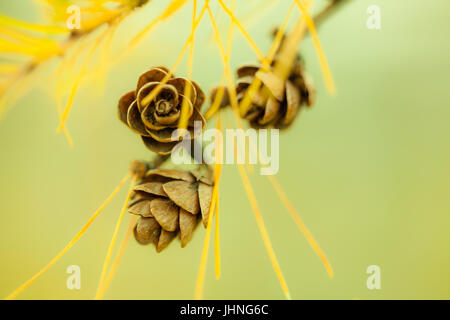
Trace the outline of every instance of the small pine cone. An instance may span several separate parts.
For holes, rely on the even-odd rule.
[[[179,234],[181,241],[181,247],[184,248],[190,240],[201,219],[205,227],[207,226],[213,188],[212,174],[198,170],[187,172],[189,171],[162,169],[154,169],[148,171],[141,182],[134,187],[135,199],[129,206],[128,211],[132,214],[138,215],[139,218],[134,230],[134,236],[138,243],[145,245],[152,243],[156,246],[156,251],[160,252],[167,247],[174,238]]]
[[[141,75],[138,81],[137,89],[126,94],[119,100],[118,111],[119,119],[135,132],[141,135],[144,143],[148,149],[161,155],[167,155],[171,153],[176,145],[182,137],[172,137],[172,133],[177,129],[181,113],[181,108],[185,100],[188,106],[188,129],[191,139],[197,138],[194,135],[194,121],[200,121],[203,130],[206,124],[205,120],[200,112],[205,99],[205,95],[197,83],[183,78],[178,78],[172,77],[163,85],[161,90],[153,100],[145,105],[143,105],[144,98],[150,94],[160,83],[169,71],[163,67],[157,67]],[[185,97],[185,89],[190,86],[190,100]]]
[[[288,79],[284,81],[276,76],[273,72],[265,72],[259,71],[261,66],[257,65],[244,65],[237,70],[238,77],[238,81],[236,89],[238,102],[241,103],[245,96],[249,87],[252,83],[255,77],[261,80],[262,86],[268,89],[270,94],[267,98],[262,94],[261,90],[254,96],[250,107],[244,118],[249,120],[251,126],[255,128],[270,127],[281,129],[287,128],[295,119],[301,107],[306,106],[312,106],[314,103],[315,91],[308,77],[304,71],[300,59],[297,57]]]

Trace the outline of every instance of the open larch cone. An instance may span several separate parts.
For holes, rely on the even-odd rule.
[[[214,184],[211,173],[208,169],[190,171],[163,169],[155,169],[147,171],[140,183],[134,187],[134,198],[128,209],[129,213],[140,216],[134,230],[134,235],[137,242],[144,245],[151,244],[155,245],[158,253],[167,247],[178,234],[181,241],[181,247],[185,247],[190,240],[198,224],[202,221],[205,227],[207,226]]]
[[[273,73],[273,67],[267,72],[260,71],[261,65],[245,65],[237,69],[238,82],[236,88],[238,102],[241,103],[254,79],[258,78],[262,84],[260,90],[253,96],[250,107],[243,117],[249,121],[251,126],[255,128],[274,127],[274,128],[283,129],[291,125],[297,116],[301,108],[305,106],[313,106],[315,98],[315,91],[309,78],[304,71],[300,59],[296,59],[289,75],[286,80],[281,79]],[[276,65],[276,59],[273,64]]]
[[[183,137],[173,135],[174,131],[178,128],[183,104],[187,107],[188,125],[187,129],[190,134],[189,138],[193,139],[202,132],[194,131],[194,122],[198,121],[201,125],[202,131],[206,124],[205,120],[200,112],[205,99],[205,95],[197,83],[183,78],[178,78],[171,76],[169,80],[163,85],[157,95],[151,101],[147,102],[146,98],[155,90],[168,73],[168,69],[161,67],[156,67],[141,75],[138,81],[137,88],[121,97],[118,106],[118,115],[120,120],[132,130],[141,136],[146,146],[152,151],[162,155],[166,155],[171,153],[177,144]]]

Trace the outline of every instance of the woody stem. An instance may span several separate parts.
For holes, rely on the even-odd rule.
[[[332,0],[330,4],[328,5],[320,12],[314,17],[314,21],[317,26],[321,25],[325,20],[327,18],[331,15],[337,11],[337,9],[341,8],[343,4],[347,3],[351,0]]]
[[[169,158],[171,156],[167,155],[156,155],[156,157],[151,161],[147,163],[149,169],[154,169],[158,168],[164,164]]]

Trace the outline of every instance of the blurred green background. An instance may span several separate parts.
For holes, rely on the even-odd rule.
[[[446,0],[425,1],[419,0],[354,0],[320,27],[320,37],[338,87],[338,96],[330,97],[326,92],[316,53],[309,37],[300,45],[307,67],[317,87],[318,99],[314,108],[302,113],[293,128],[281,134],[279,181],[333,265],[335,278],[330,280],[322,264],[297,228],[266,178],[254,173],[251,178],[276,253],[294,299],[450,299],[450,144],[450,92],[449,88],[450,60],[450,3]],[[78,93],[67,124],[76,145],[71,150],[63,136],[55,134],[58,118],[52,92],[51,74],[41,76],[29,92],[16,103],[0,124],[0,296],[5,297],[42,267],[67,243],[105,199],[125,173],[131,160],[152,158],[138,137],[123,126],[115,116],[118,97],[135,87],[137,76],[153,65],[172,65],[188,36],[191,11],[190,3],[172,19],[159,25],[137,50],[124,61],[114,66],[107,76],[105,91],[98,91],[92,83],[84,85]],[[220,194],[221,218],[222,278],[218,281],[214,278],[213,253],[211,249],[205,285],[205,299],[280,299],[284,297],[270,263],[236,167],[225,165]],[[193,295],[205,231],[199,228],[189,246],[182,250],[176,241],[160,255],[151,247],[142,247],[131,241],[105,299],[191,299]],[[90,299],[94,297],[107,247],[126,192],[125,187],[104,211],[77,245],[60,262],[18,297],[25,299]],[[291,1],[276,1],[266,9],[260,7],[264,1],[255,0],[240,2],[236,11],[251,35],[265,52],[270,46],[269,31],[283,20]],[[222,65],[208,19],[204,19],[197,33],[194,78],[207,90],[221,81]],[[122,24],[115,39],[115,52],[163,9],[167,1],[154,0]],[[1,1],[0,12],[32,21],[39,13],[26,1]],[[235,30],[232,61],[233,68],[256,59],[243,37]],[[369,291],[366,287],[368,265],[380,265],[382,290]],[[368,30],[366,8],[373,4],[381,8],[382,30]],[[68,265],[80,265],[82,279],[81,290],[67,290]],[[229,21],[223,12],[216,16],[225,32]],[[185,60],[176,74],[186,76]],[[127,216],[120,235],[125,232],[129,217]]]

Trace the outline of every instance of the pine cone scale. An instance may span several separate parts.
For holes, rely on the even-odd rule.
[[[213,187],[204,183],[200,182],[198,187],[199,201],[200,208],[202,216],[203,223],[206,228],[208,224],[209,213],[211,204],[211,202],[213,191]]]
[[[163,199],[153,199],[150,204],[151,212],[158,223],[164,230],[174,232],[178,227],[178,213],[179,209],[172,201]]]
[[[191,239],[194,231],[195,229],[198,225],[198,220],[197,216],[191,214],[185,210],[181,208],[180,207],[179,217],[180,233],[181,243],[181,247],[184,248]]]
[[[159,236],[161,232],[161,228],[154,218],[143,218],[141,217],[135,227],[134,230],[135,239],[141,244],[146,245],[146,244],[155,243],[159,240]]]
[[[167,195],[164,191],[163,187],[163,183],[159,182],[148,182],[134,187],[134,191],[141,191],[150,194],[158,196],[167,197]]]
[[[157,246],[157,252],[159,253],[167,247],[176,236],[176,232],[170,232],[163,229],[162,229],[160,234],[159,239]]]
[[[297,88],[288,80],[286,83],[286,95],[287,109],[285,115],[282,120],[281,122],[283,125],[287,125],[293,121],[298,111],[300,106],[301,98],[300,94]]]
[[[189,212],[193,214],[197,214],[199,212],[200,208],[197,194],[197,190],[196,186],[188,182],[182,181],[173,181],[167,183],[163,185],[164,190],[169,197],[173,201],[180,207]]]
[[[169,70],[163,67],[156,67],[146,72],[139,77],[137,86],[136,91],[137,92],[146,84],[152,82],[161,82],[168,73]]]
[[[128,110],[127,117],[127,123],[130,128],[131,129],[142,136],[150,136],[146,129],[146,127],[142,120],[141,115],[138,109],[137,102],[138,101],[133,101]]]
[[[264,111],[264,115],[262,117],[258,122],[260,123],[258,124],[264,125],[268,124],[274,120],[277,116],[279,112],[281,105],[279,101],[278,101],[274,98],[270,97],[267,102],[266,107]]]
[[[124,124],[128,125],[127,115],[128,113],[129,108],[135,99],[135,93],[136,92],[133,91],[129,92],[120,98],[122,99],[119,100],[118,113],[119,118]]]
[[[278,101],[282,101],[284,97],[285,91],[285,84],[281,79],[271,72],[263,72],[259,71],[256,73],[256,77],[261,80],[265,87],[269,89],[271,93]]]
[[[129,210],[128,208],[129,213],[140,216],[145,217],[143,218],[153,217],[152,212],[151,214],[151,209],[150,205],[151,201],[146,199],[142,199],[130,205]]]

